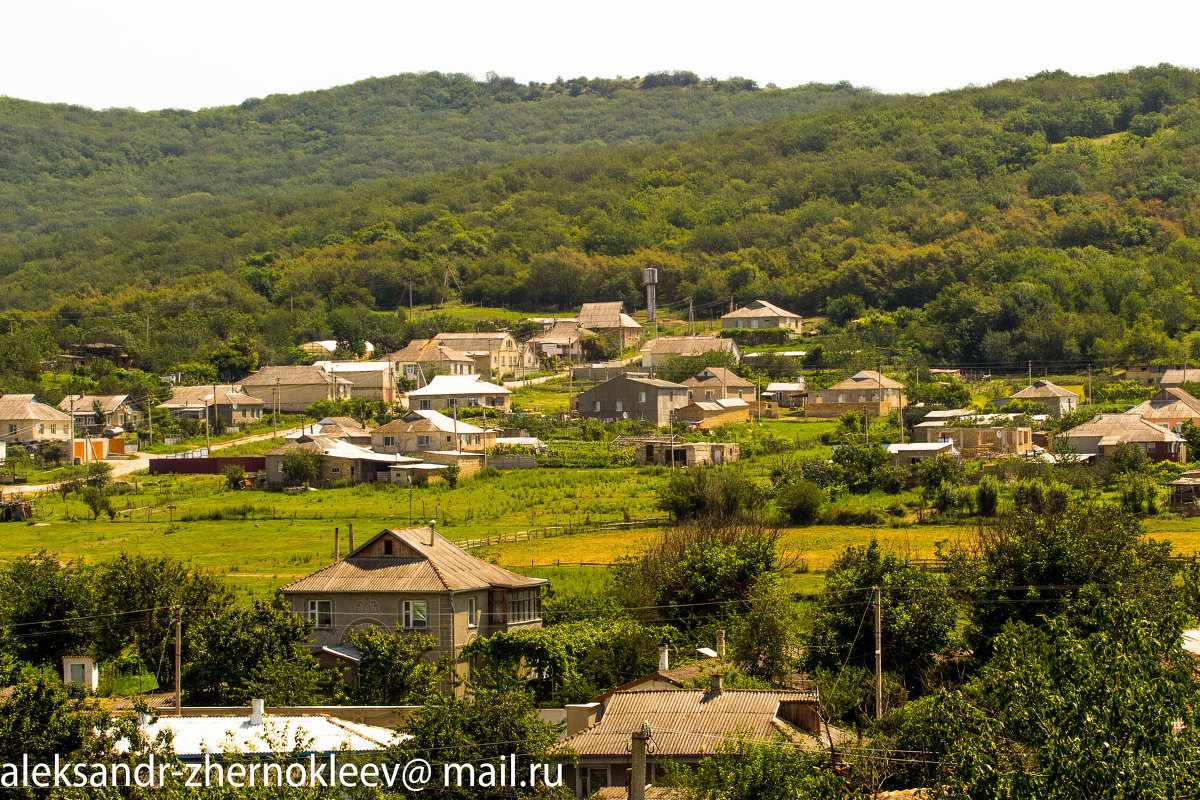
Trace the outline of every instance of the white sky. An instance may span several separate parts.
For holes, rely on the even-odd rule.
[[[1076,74],[1091,74],[1165,62],[1200,67],[1200,3],[1171,1],[1152,3],[1056,0],[956,0],[709,2],[535,0],[434,2],[226,0],[6,0],[1,15],[0,95],[43,101],[73,102],[93,107],[194,108],[237,103],[246,98],[324,88],[366,78],[412,71],[466,72],[481,78],[489,69],[523,82],[580,76],[631,76],[664,69],[689,69],[705,77],[740,75],[782,86],[843,80],[889,92],[929,92],[1060,68]]]

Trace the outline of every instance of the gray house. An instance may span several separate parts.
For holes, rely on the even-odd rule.
[[[1012,394],[1003,401],[997,401],[997,405],[1001,408],[1008,403],[1017,400],[1027,401],[1035,403],[1043,409],[1045,413],[1056,418],[1076,410],[1078,403],[1078,396],[1074,393],[1047,380],[1038,380],[1025,388]]]
[[[576,399],[578,413],[583,417],[611,421],[630,419],[650,421],[659,426],[665,426],[671,424],[673,411],[687,405],[689,390],[687,386],[649,378],[642,374],[633,373],[620,375],[583,392]]]
[[[437,647],[427,656],[433,660],[449,654],[464,677],[468,666],[458,658],[463,645],[496,632],[541,627],[541,596],[547,580],[522,576],[468,554],[429,527],[384,530],[333,563],[277,591],[293,611],[314,623],[310,647],[325,664],[354,665],[362,654],[345,642],[346,635],[354,630],[367,627],[431,634],[437,639]]]

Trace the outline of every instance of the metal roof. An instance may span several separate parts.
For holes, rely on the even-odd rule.
[[[742,735],[759,740],[770,740],[779,734],[799,744],[821,748],[820,740],[783,721],[778,715],[781,704],[789,702],[810,704],[816,702],[812,692],[728,690],[715,693],[708,690],[665,690],[623,691],[610,695],[600,720],[590,727],[562,741],[558,748],[577,752],[581,757],[602,756],[629,757],[626,744],[631,732],[640,728],[645,720],[650,723],[658,757],[698,757],[718,751],[725,740]]]
[[[624,312],[623,302],[618,301],[604,302],[583,303],[577,319],[579,324],[583,327],[591,329],[608,329],[627,328],[638,329],[642,327]]]
[[[171,733],[174,753],[183,757],[198,757],[207,753],[216,754],[262,755],[280,753],[324,753],[347,749],[354,752],[374,752],[386,750],[390,744],[410,737],[385,728],[346,721],[328,715],[266,716],[261,724],[255,725],[248,716],[232,716],[160,717],[155,723],[142,722],[142,732],[151,740],[163,731]],[[128,740],[121,740],[114,745],[117,752],[128,752]]]
[[[893,389],[903,389],[903,384],[889,378],[874,370],[862,370],[851,377],[830,386],[827,390],[868,389],[876,388]]]
[[[465,396],[476,395],[504,395],[511,394],[511,390],[481,380],[479,375],[436,375],[428,385],[407,393],[408,397],[459,395]]]
[[[525,577],[474,557],[428,527],[399,529],[386,529],[357,548],[345,558],[279,589],[281,593],[414,592],[459,591],[494,587],[519,588],[541,586],[548,582],[544,579]],[[357,555],[382,537],[390,537],[401,544],[394,556],[369,557]]]
[[[1100,414],[1092,420],[1059,434],[1068,439],[1095,437],[1101,437],[1101,444],[1114,444],[1122,442],[1158,442],[1179,443],[1185,440],[1172,431],[1136,415],[1128,414]]]
[[[295,365],[297,366],[270,366],[262,368],[243,379],[240,385],[247,386],[266,386],[283,385],[350,384],[347,380],[334,375],[322,368],[317,366]]]
[[[711,336],[680,336],[678,337],[661,337],[650,340],[640,351],[655,354],[696,355],[716,351],[739,352],[736,344],[733,339]]]
[[[52,406],[37,401],[33,394],[8,394],[0,396],[0,419],[9,420],[36,420],[56,422],[71,422],[72,416],[62,412]]]
[[[434,410],[416,410],[374,429],[371,433],[375,436],[403,433],[414,433],[435,431],[453,434],[456,430],[459,435],[484,434],[484,429],[459,420],[457,424],[453,418]]]
[[[88,412],[92,411],[96,402],[100,403],[102,413],[110,414],[116,411],[124,402],[132,400],[128,394],[108,395],[68,394],[58,405],[59,410],[70,413],[74,404],[74,413]]]
[[[1067,397],[1072,398],[1077,398],[1076,394],[1051,382],[1039,379],[1029,386],[1009,396],[1009,399],[1028,399],[1032,400]]]
[[[785,310],[767,301],[759,299],[752,302],[732,312],[722,315],[721,319],[779,317],[800,319],[799,315]]]

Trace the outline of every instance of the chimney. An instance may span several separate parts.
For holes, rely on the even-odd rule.
[[[723,658],[726,652],[726,630],[716,630],[716,650],[718,657]]]
[[[660,645],[658,650],[659,654],[658,667],[658,671],[665,671],[669,669],[669,647],[665,644]]]
[[[435,528],[436,520],[432,518],[429,522],[429,546],[432,547],[434,546],[435,533]]]
[[[566,716],[566,728],[565,732],[567,736],[572,736],[596,723],[603,712],[603,705],[597,702],[581,704],[569,704],[565,706]]]
[[[333,556],[335,562],[340,560],[340,533],[339,528],[335,527]]]
[[[255,726],[263,726],[265,713],[264,712],[265,703],[263,699],[252,699],[251,704],[251,710],[250,725]]]
[[[348,544],[348,553],[353,552],[354,548],[354,524],[350,522],[348,530],[349,539]]]
[[[715,695],[721,695],[723,688],[723,681],[721,673],[717,672],[712,674],[711,679],[711,693]]]

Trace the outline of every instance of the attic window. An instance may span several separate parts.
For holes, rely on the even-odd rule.
[[[389,539],[384,541],[383,546],[383,550],[385,555],[393,555],[393,542]]]

